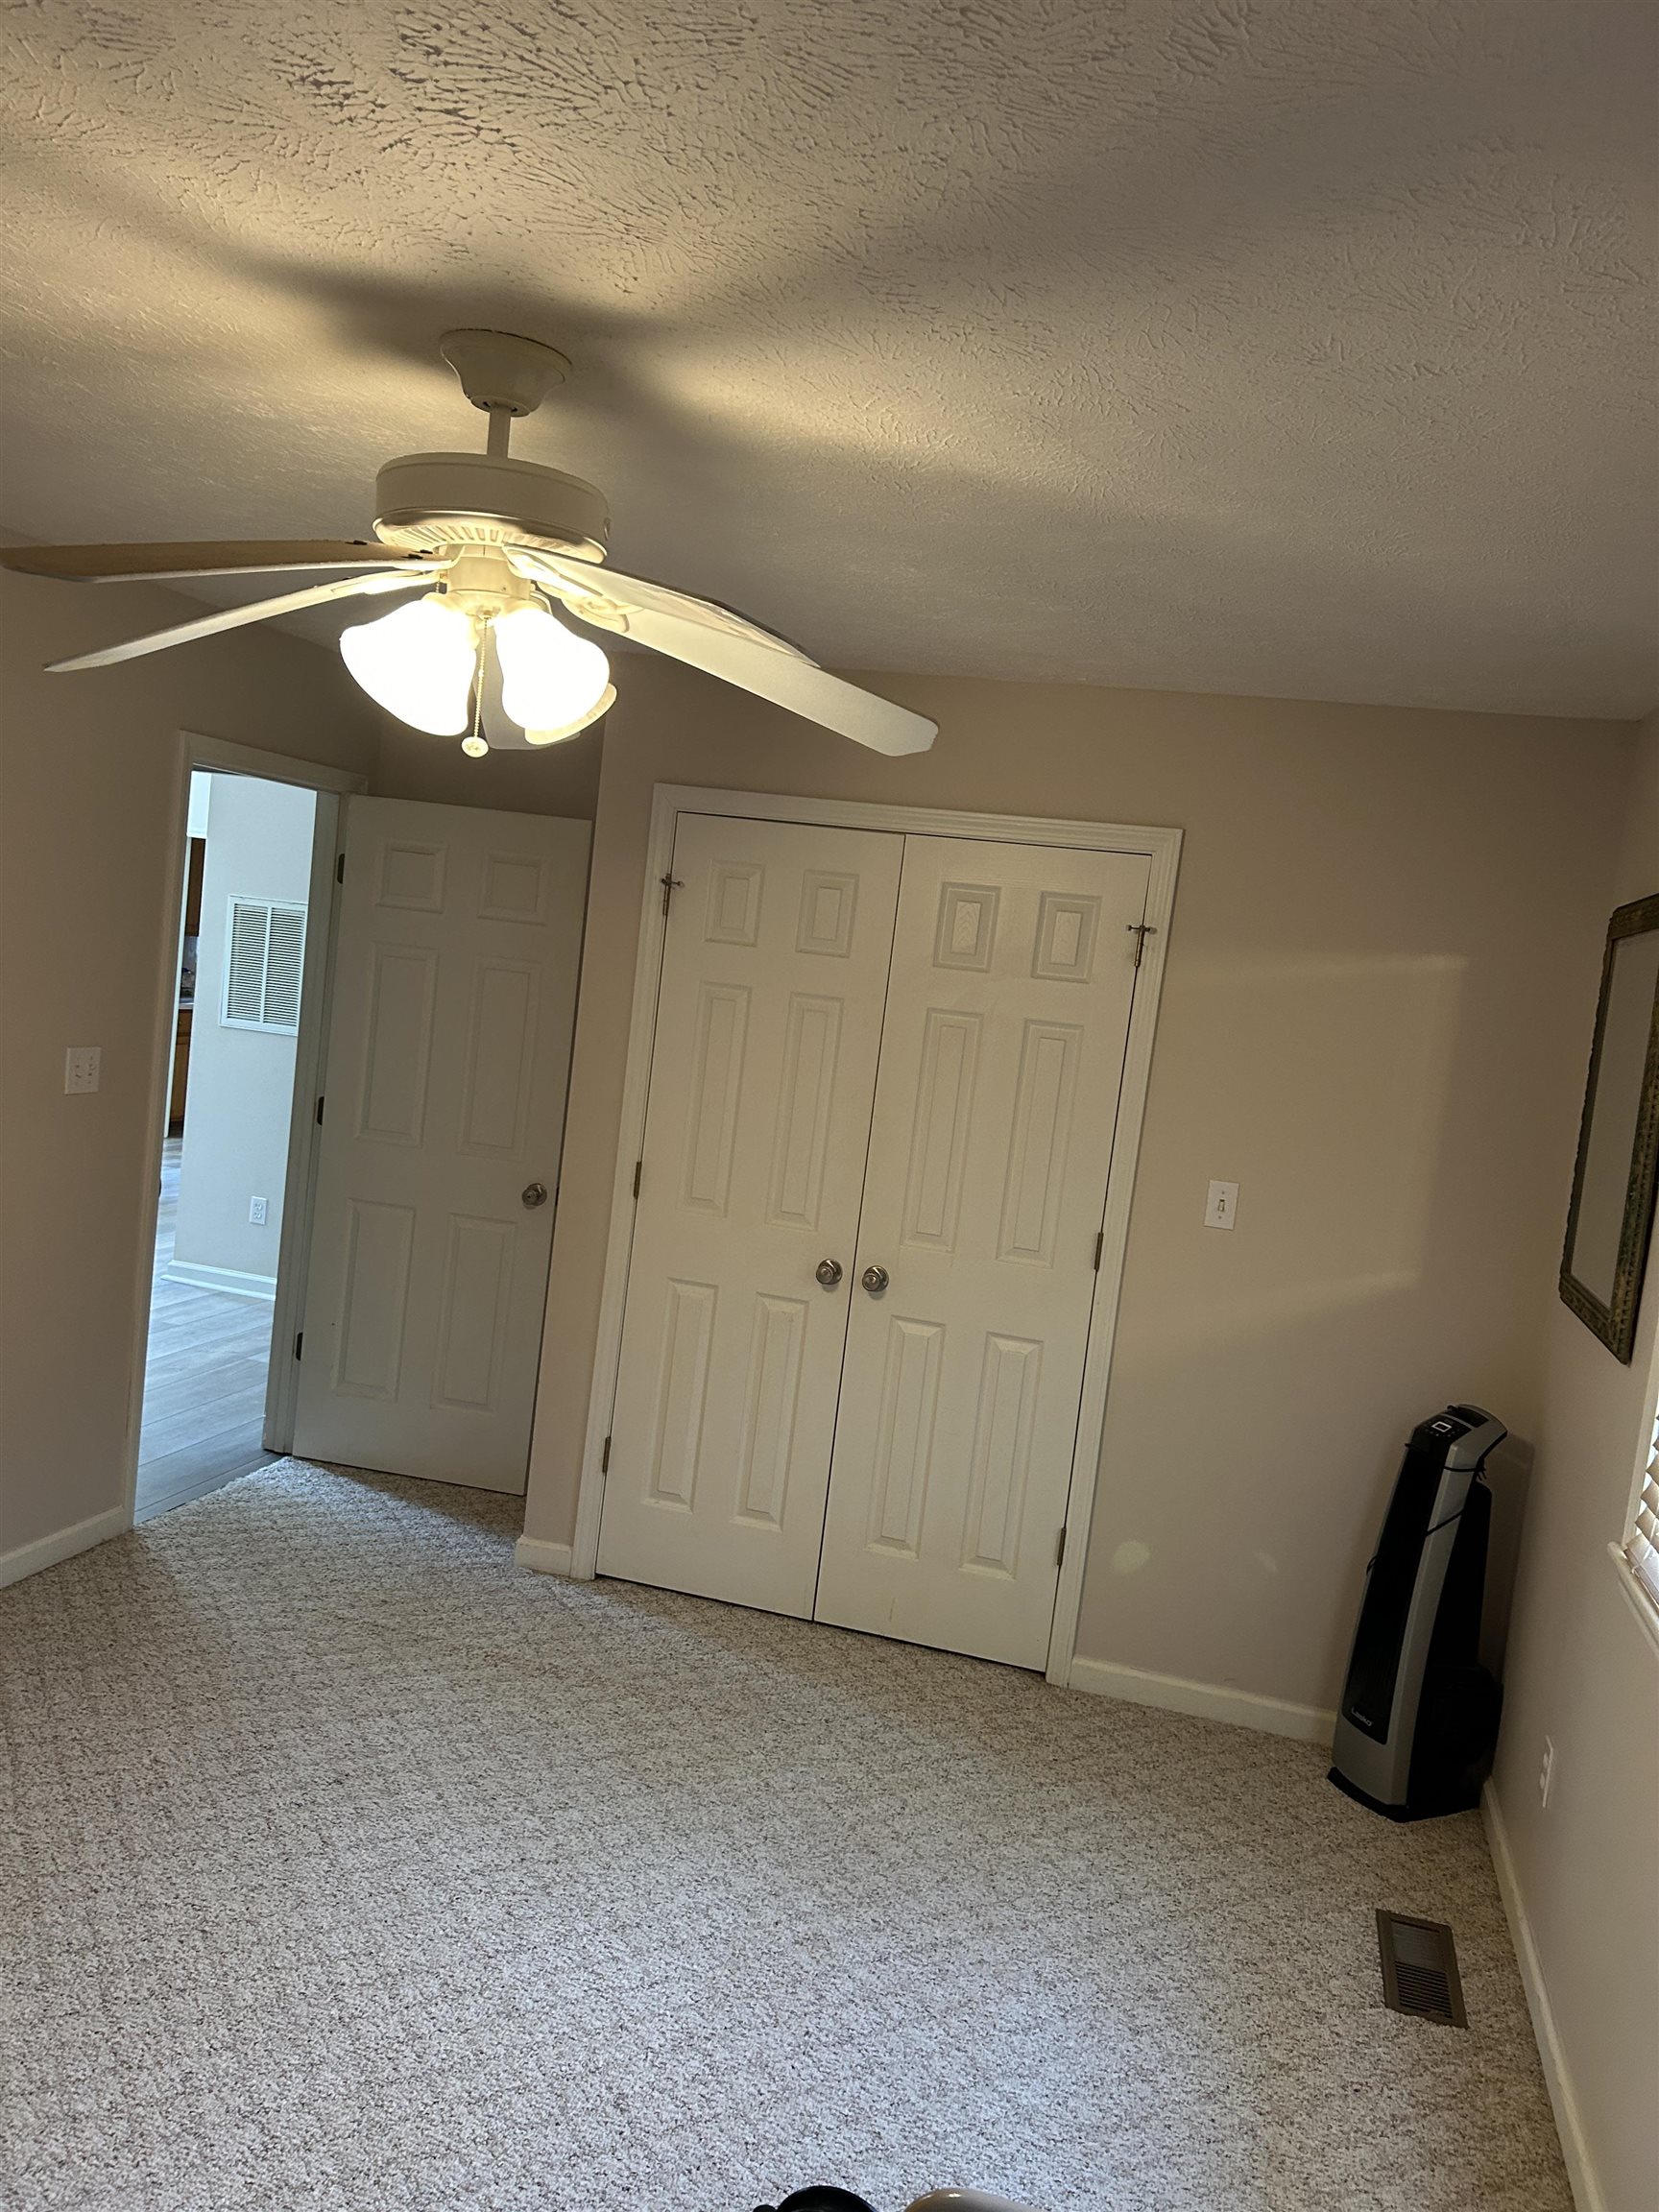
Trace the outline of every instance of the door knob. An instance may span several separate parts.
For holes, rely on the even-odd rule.
[[[827,1258],[820,1262],[815,1270],[816,1281],[827,1289],[834,1287],[842,1278],[843,1271],[841,1263],[834,1259]]]
[[[873,1296],[878,1295],[888,1287],[889,1277],[886,1269],[878,1264],[871,1264],[864,1270],[861,1278],[862,1284],[867,1292]]]
[[[527,1209],[535,1209],[544,1204],[548,1196],[546,1186],[538,1180],[527,1185],[521,1192],[521,1203]]]

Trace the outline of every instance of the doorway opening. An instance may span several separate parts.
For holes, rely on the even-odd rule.
[[[142,1522],[245,1474],[269,1459],[267,1405],[285,1204],[289,1195],[296,1074],[311,928],[327,929],[327,912],[312,915],[320,795],[304,785],[217,770],[194,769],[190,778],[185,870],[143,1390],[134,1516]]]
[[[174,924],[179,941],[158,961],[151,1192],[160,1201],[139,1292],[146,1317],[135,1334],[129,1438],[133,1520],[146,1521],[283,1455],[519,1493],[525,1485],[584,926],[589,828],[587,821],[366,796],[355,774],[185,733],[178,793]]]

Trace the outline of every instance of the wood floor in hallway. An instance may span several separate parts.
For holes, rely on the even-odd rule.
[[[167,1274],[173,1260],[182,1140],[169,1137],[163,1150],[135,1513],[142,1522],[270,1460],[261,1440],[273,1310],[266,1302],[174,1281]]]

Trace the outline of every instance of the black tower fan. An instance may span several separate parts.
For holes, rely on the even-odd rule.
[[[1353,1798],[1394,1819],[1407,1820],[1475,1808],[1496,1745],[1502,1689],[1479,1662],[1492,1499],[1479,1472],[1506,1430],[1479,1407],[1459,1404],[1418,1425],[1411,1433],[1367,1579],[1334,1734],[1330,1779]]]

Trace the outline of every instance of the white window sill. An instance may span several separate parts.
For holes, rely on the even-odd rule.
[[[1659,1610],[1637,1578],[1619,1545],[1608,1543],[1607,1553],[1620,1587],[1655,1651],[1659,1651]]]

